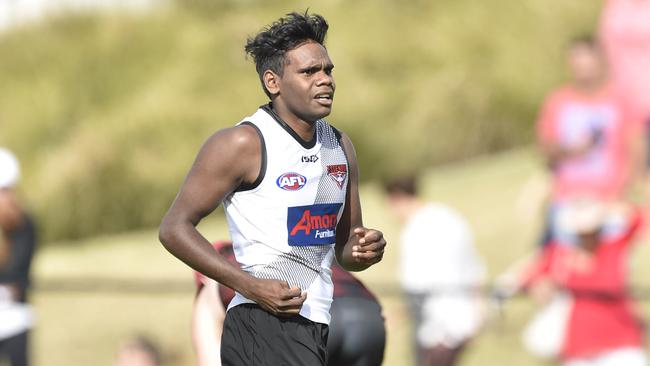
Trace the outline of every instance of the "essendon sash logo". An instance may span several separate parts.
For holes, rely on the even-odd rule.
[[[335,242],[338,213],[342,205],[340,202],[336,204],[316,204],[307,206],[289,207],[287,214],[288,244],[293,246],[329,245]]]
[[[327,165],[328,174],[334,181],[341,190],[344,184],[347,177],[347,166],[344,164],[337,165]]]

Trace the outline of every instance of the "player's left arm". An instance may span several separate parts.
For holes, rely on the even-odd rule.
[[[346,135],[342,133],[341,143],[347,157],[349,170],[348,175],[348,182],[344,210],[337,226],[335,251],[337,260],[342,267],[349,271],[361,271],[382,260],[386,243],[381,231],[364,227],[362,220],[362,213],[359,194],[359,173],[356,155],[352,142]]]

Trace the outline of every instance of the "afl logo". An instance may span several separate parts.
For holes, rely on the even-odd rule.
[[[280,188],[284,190],[293,191],[298,190],[302,188],[306,185],[306,178],[298,173],[292,172],[288,172],[290,173],[285,173],[278,177],[276,183]]]

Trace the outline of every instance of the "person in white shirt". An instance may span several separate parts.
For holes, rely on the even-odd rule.
[[[474,248],[472,233],[465,219],[453,209],[442,204],[425,202],[418,197],[415,177],[404,176],[385,183],[390,209],[404,224],[400,239],[400,282],[408,298],[414,329],[413,342],[416,346],[416,359],[418,365],[455,365],[466,342],[475,335],[479,329],[482,321],[481,306],[478,295],[483,283],[485,274],[484,267]]]

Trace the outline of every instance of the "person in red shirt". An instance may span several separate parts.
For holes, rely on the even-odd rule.
[[[375,296],[355,277],[333,261],[331,269],[334,286],[334,299],[330,311],[332,317],[327,345],[329,366],[380,366],[383,360],[386,336],[381,307]],[[197,286],[197,293],[193,308],[192,319],[192,340],[199,366],[221,366],[220,354],[221,332],[227,306],[235,294],[233,290],[214,281],[195,271],[195,278]],[[227,260],[236,263],[232,243],[228,241],[217,241],[212,246]]]
[[[542,301],[548,299],[558,290],[569,295],[571,303],[565,325],[563,342],[559,355],[565,366],[604,366],[615,365],[638,366],[646,365],[646,358],[643,351],[644,337],[640,318],[635,310],[635,306],[628,289],[628,260],[631,244],[641,225],[641,210],[620,204],[613,205],[598,201],[585,199],[570,202],[557,214],[558,226],[561,230],[574,231],[577,243],[552,242],[543,249],[521,277],[521,287]]]

